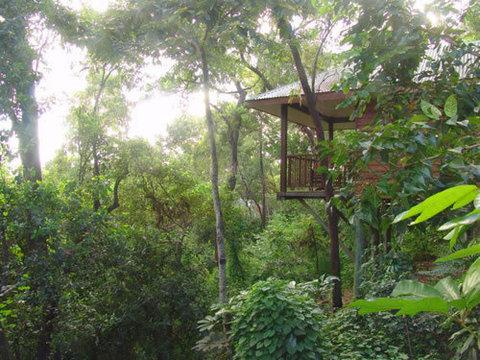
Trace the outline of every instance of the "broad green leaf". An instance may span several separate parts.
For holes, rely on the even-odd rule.
[[[395,314],[397,315],[406,315],[413,316],[421,312],[448,313],[450,307],[447,301],[441,298],[437,297],[430,298],[424,298],[416,300],[414,299],[405,302],[404,306]]]
[[[455,202],[455,203],[452,207],[453,210],[458,209],[465,206],[475,200],[475,199],[480,193],[480,192],[477,188],[477,191],[473,191],[467,194]]]
[[[447,119],[446,123],[447,125],[451,125],[453,126],[458,125],[458,117],[456,116],[451,117],[448,121]]]
[[[375,298],[377,299],[363,300],[363,299],[352,302],[349,307],[357,308],[359,310],[359,314],[363,315],[364,314],[386,311],[394,310],[399,309],[404,305],[407,300],[406,299],[390,298]]]
[[[469,268],[466,274],[465,278],[463,282],[462,289],[464,295],[468,295],[470,291],[477,290],[480,285],[480,256]]]
[[[441,293],[433,287],[413,280],[401,280],[396,286],[392,292],[392,297],[406,296],[425,297],[441,297]]]
[[[449,240],[449,247],[451,251],[454,247],[460,235],[461,235],[465,232],[466,228],[466,226],[462,225],[459,226],[454,228],[442,239]]]
[[[471,291],[470,292],[466,298],[466,307],[468,307],[468,309],[472,309],[477,306],[480,305],[480,287],[477,287],[477,288]]]
[[[442,231],[449,230],[455,227],[457,227],[463,225],[470,225],[480,219],[480,210],[478,209],[477,209],[465,215],[452,220],[440,226],[438,230]]]
[[[420,214],[413,223],[414,225],[429,219],[455,203],[471,192],[478,192],[476,185],[460,185],[448,189],[431,196],[410,209],[400,214],[394,219],[394,223],[401,221],[414,216]]]
[[[393,223],[397,223],[404,220],[416,215],[420,213],[421,211],[421,209],[420,208],[412,207],[412,208],[403,212],[399,214],[394,218]],[[419,210],[415,212],[413,210]]]
[[[447,99],[444,106],[444,111],[447,116],[451,118],[457,115],[457,101],[456,96],[452,94]]]
[[[421,100],[421,104],[420,105],[422,110],[425,115],[432,119],[437,120],[440,118],[441,114],[440,110],[436,107],[428,102],[424,100]]]
[[[422,114],[414,114],[410,119],[410,121],[415,122],[425,122],[429,119],[428,118],[426,115]]]
[[[421,312],[427,312],[448,313],[449,305],[447,301],[439,297],[427,297],[429,298],[413,299],[385,298],[379,298],[372,300],[358,300],[350,304],[350,306],[358,309],[360,315],[371,313],[395,310],[398,310],[397,315],[415,315]]]
[[[434,262],[444,262],[454,260],[471,256],[476,255],[480,255],[480,244],[476,244],[478,245],[473,245],[455,252],[449,255],[444,257],[439,258]]]
[[[439,291],[442,295],[443,298],[449,301],[452,300],[457,300],[461,298],[460,288],[459,287],[455,281],[449,276],[440,280],[435,286],[435,289]]]

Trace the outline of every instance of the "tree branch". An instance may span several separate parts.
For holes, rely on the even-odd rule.
[[[244,55],[241,51],[240,54],[240,58],[241,60],[247,68],[256,74],[262,82],[265,89],[266,90],[272,90],[273,88],[272,84],[271,84],[263,73],[256,67],[252,65],[245,59]]]
[[[125,178],[126,174],[122,174],[122,175],[116,178],[113,191],[113,199],[112,203],[107,210],[109,212],[107,213],[111,213],[114,210],[119,207],[119,188],[121,181]]]
[[[322,228],[326,234],[329,234],[328,226],[327,225],[316,211],[303,199],[298,199],[298,200],[307,211],[313,216],[316,221]],[[353,261],[354,259],[354,255],[352,251],[342,242],[340,242],[340,246],[346,255]]]

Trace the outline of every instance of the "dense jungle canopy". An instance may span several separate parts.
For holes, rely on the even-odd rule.
[[[110,0],[103,11],[96,10],[97,0],[79,2],[56,0],[0,0],[0,360],[96,359],[440,359],[480,359],[480,3],[475,0],[220,0]],[[85,86],[62,104],[69,109],[60,126],[68,136],[49,161],[41,158],[41,147],[54,141],[55,135],[38,131],[51,102],[42,95],[46,52],[54,42],[72,50]],[[153,93],[192,102],[201,95],[200,112],[180,115],[151,141],[130,131],[135,104],[132,93],[146,97]],[[155,108],[152,123],[144,125],[143,134],[153,133],[154,123],[179,112],[174,105]],[[283,93],[282,120],[259,109],[252,99],[277,104],[280,98]],[[285,189],[295,181],[321,197],[297,195],[285,201]],[[62,94],[69,80],[60,78],[46,89],[53,98]],[[329,110],[344,117],[328,116],[318,110],[328,96],[340,100]],[[308,167],[308,176],[292,180],[294,159]],[[309,126],[287,122],[286,110],[300,112]]]

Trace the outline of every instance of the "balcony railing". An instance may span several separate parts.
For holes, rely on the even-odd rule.
[[[321,198],[325,198],[325,186],[324,181],[319,173],[321,162],[312,155],[286,155],[286,168],[281,176],[281,182],[280,191],[277,196],[282,199]],[[368,185],[375,185],[386,173],[390,172],[390,181],[392,181],[391,164],[387,164],[376,160],[371,160],[365,167],[365,168],[354,174],[342,171],[340,175],[337,174],[333,185],[335,189],[344,185],[347,180],[354,185],[354,191],[358,194],[362,193]],[[441,162],[438,160],[433,162],[431,170],[433,178],[438,178],[440,175]],[[400,164],[394,168],[401,169],[405,166]],[[282,183],[284,186],[282,191]]]
[[[322,178],[318,172],[321,163],[311,155],[287,155],[287,191],[293,190],[298,191],[320,191],[324,189]]]

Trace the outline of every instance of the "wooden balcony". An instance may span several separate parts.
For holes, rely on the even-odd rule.
[[[281,171],[281,187],[284,186],[284,190],[279,192],[276,196],[280,199],[297,199],[320,198],[325,198],[325,185],[319,173],[320,161],[316,159],[313,155],[287,155],[285,163],[284,178]],[[335,188],[341,187],[346,177],[353,181],[355,194],[361,194],[367,186],[376,184],[380,179],[384,175],[391,170],[389,165],[377,160],[373,160],[366,165],[364,169],[360,170],[357,174],[344,174],[336,179],[334,185]],[[432,163],[432,176],[436,178],[440,177],[440,168],[441,162],[437,160]],[[399,164],[396,168],[401,169],[405,167]]]
[[[281,180],[281,184],[285,184],[278,195],[279,199],[319,198],[325,198],[325,185],[318,171],[321,163],[311,155],[288,155],[286,158],[286,167],[284,172],[282,172],[286,178]]]

